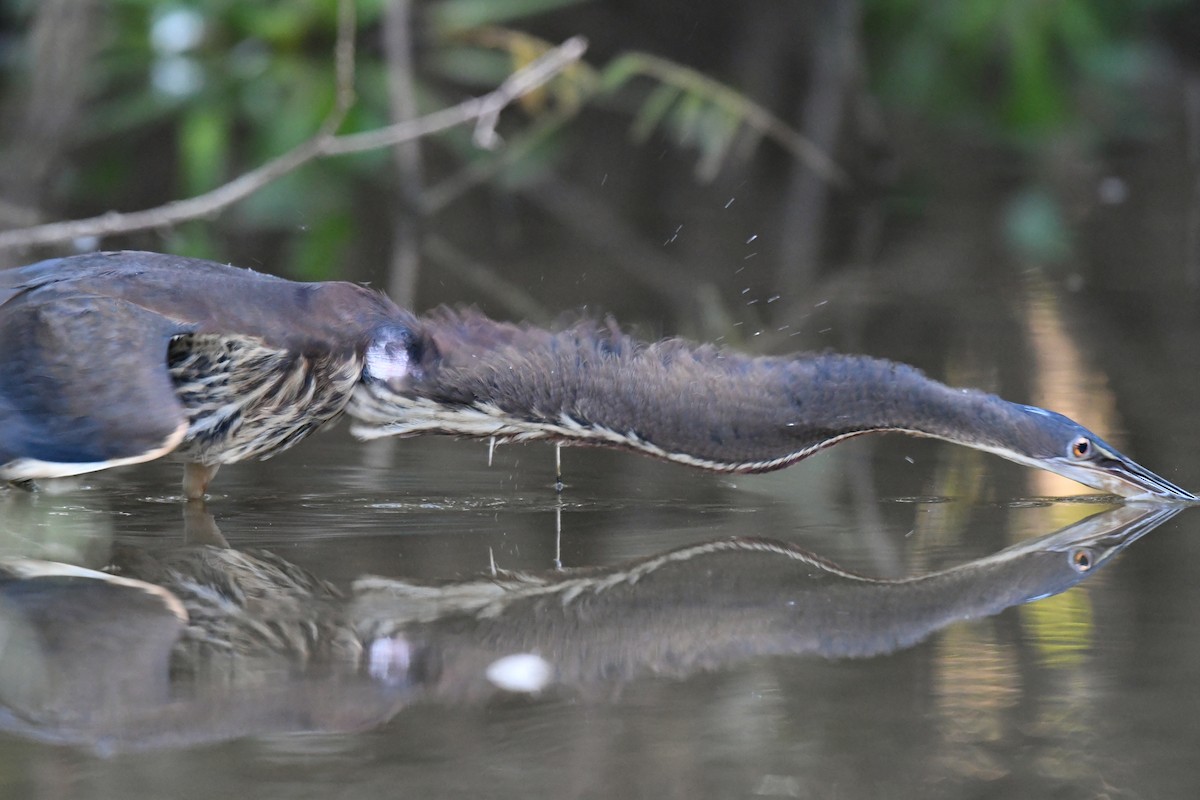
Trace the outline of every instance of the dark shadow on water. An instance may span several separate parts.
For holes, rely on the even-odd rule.
[[[411,705],[464,707],[520,693],[603,704],[628,685],[648,676],[679,678],[737,667],[764,657],[866,658],[909,648],[953,622],[979,618],[1063,592],[1094,574],[1123,549],[1177,514],[1179,510],[1124,506],[958,566],[900,580],[880,580],[853,572],[791,543],[761,538],[729,538],[687,546],[614,566],[531,574],[494,570],[478,578],[432,583],[363,576],[345,591],[272,552],[195,544],[153,548],[119,543],[105,573],[19,556],[5,559],[0,587],[0,728],[41,741],[85,746],[103,753],[184,746],[264,734],[359,731],[380,725]]]

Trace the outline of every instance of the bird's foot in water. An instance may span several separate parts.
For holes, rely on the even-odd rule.
[[[219,464],[210,465],[195,463],[186,463],[184,468],[183,487],[183,494],[187,501],[202,501],[207,491],[207,487],[219,469]]]

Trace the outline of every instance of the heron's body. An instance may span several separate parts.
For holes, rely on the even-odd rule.
[[[188,463],[209,467],[278,452],[339,415],[362,376],[364,352],[371,332],[383,324],[410,324],[412,317],[378,293],[349,283],[299,283],[208,262],[141,253],[99,254],[49,261],[0,275],[0,477],[28,479],[63,476],[170,455]]]
[[[513,442],[534,439],[625,448],[710,470],[756,472],[781,468],[846,438],[873,431],[899,431],[957,442],[1128,496],[1191,500],[1196,498],[1122,456],[1093,434],[1065,417],[974,390],[952,389],[905,365],[859,356],[828,354],[758,357],[673,339],[644,345],[610,327],[588,322],[558,332],[494,321],[474,312],[441,311],[418,319],[377,292],[345,282],[298,283],[228,266],[166,255],[126,252],[58,259],[0,273],[0,479],[17,480],[71,475],[170,455],[188,464],[184,490],[199,497],[219,464],[271,456],[348,410],[358,436],[446,434]]]

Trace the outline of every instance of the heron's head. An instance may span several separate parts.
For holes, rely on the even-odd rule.
[[[1198,498],[1126,457],[1095,434],[1067,417],[1038,407],[1017,405],[1018,419],[1006,441],[987,448],[1013,461],[1051,471],[1096,489],[1136,500],[1152,500],[1194,503]]]

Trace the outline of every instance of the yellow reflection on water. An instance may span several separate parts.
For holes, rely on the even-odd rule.
[[[1062,668],[1081,664],[1092,644],[1094,629],[1093,611],[1091,598],[1085,587],[1077,587],[1070,591],[1021,607],[1019,612],[1023,627],[1044,666]]]
[[[991,746],[1004,738],[1008,728],[1009,711],[1020,702],[1022,691],[1015,650],[1011,645],[999,642],[991,624],[960,624],[948,628],[936,641],[933,662],[932,696],[941,734],[942,746],[934,757],[945,767],[964,777],[992,780],[1006,774],[1007,766],[994,756]]]
[[[1108,375],[1089,362],[1069,328],[1057,295],[1052,287],[1038,277],[1027,282],[1025,321],[1033,359],[1031,367],[1031,403],[1066,415],[1095,431],[1121,450],[1116,402],[1108,383]],[[1046,471],[1034,470],[1030,472],[1033,494],[1040,496],[1070,496],[1094,493],[1091,489],[1067,478]],[[1065,525],[1071,520],[1059,520]]]
[[[1025,321],[1033,357],[1031,368],[1031,402],[1066,415],[1099,432],[1121,449],[1116,403],[1105,373],[1091,365],[1070,330],[1057,294],[1045,281],[1035,277],[1026,283]],[[1059,666],[1077,663],[1092,642],[1093,624],[1091,600],[1083,587],[1021,608],[1020,615],[1027,634],[1045,664]],[[1029,470],[1032,493],[1041,496],[1071,496],[1095,493],[1092,489],[1067,478],[1042,470]],[[1056,526],[1068,526],[1093,513],[1094,509],[1082,505],[1058,504],[1048,509],[1049,521]],[[1012,541],[1020,539],[1023,532],[1014,528],[1009,534]]]

